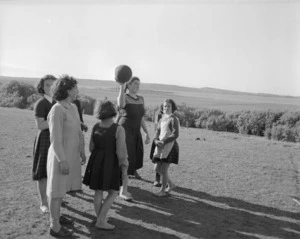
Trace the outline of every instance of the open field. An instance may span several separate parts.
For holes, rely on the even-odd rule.
[[[154,177],[153,166],[148,158],[150,146],[145,146],[144,168],[139,171],[144,180],[130,180],[130,190],[136,200],[131,203],[123,201],[118,198],[109,214],[109,221],[117,226],[113,232],[99,231],[90,224],[94,218],[93,207],[93,192],[83,185],[83,193],[67,195],[62,212],[75,221],[74,226],[69,228],[74,232],[73,238],[214,238],[228,239],[237,238],[300,238],[300,206],[292,198],[300,196],[299,174],[300,144],[269,141],[264,138],[221,132],[181,128],[179,140],[180,150],[180,161],[178,166],[171,165],[170,176],[178,186],[167,198],[156,198],[150,194],[158,189],[152,186],[152,181]],[[48,215],[43,215],[39,212],[36,185],[31,179],[32,153],[33,142],[36,132],[32,111],[9,108],[0,108],[0,218],[0,238],[48,238]],[[96,121],[92,116],[83,115],[90,130]],[[148,126],[153,132],[153,125],[148,122]],[[88,143],[90,131],[85,136]]]
[[[140,94],[144,96],[146,105],[151,108],[159,105],[167,98],[172,98],[179,104],[184,103],[188,106],[200,109],[214,108],[223,111],[258,110],[263,111],[271,110],[274,111],[290,110],[295,111],[300,111],[300,97],[295,97],[261,94],[256,94],[208,88],[193,88],[170,85],[150,84],[141,82]],[[118,85],[115,81],[89,80],[79,79],[79,89],[80,93],[90,96],[96,99],[103,99],[106,97],[112,101],[116,100],[119,90]],[[38,80],[34,78],[21,78],[0,76],[0,83],[5,83],[14,80],[27,82],[34,85]]]

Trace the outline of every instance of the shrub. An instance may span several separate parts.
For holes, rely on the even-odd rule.
[[[33,110],[35,102],[40,98],[41,98],[41,95],[37,94],[33,94],[27,98],[28,108],[28,109]]]
[[[250,116],[250,118],[248,122],[248,128],[250,131],[252,135],[261,136],[265,135],[264,134],[266,122],[266,113],[262,112],[255,112],[254,110]]]
[[[251,131],[249,127],[249,122],[251,115],[250,111],[242,111],[237,120],[237,126],[239,133],[246,134],[251,134]]]
[[[189,107],[184,103],[180,104],[182,105],[177,105],[178,109],[175,113],[176,117],[178,117],[179,120],[181,125],[183,126],[190,127],[195,127],[195,120],[197,112],[196,113],[195,108],[191,107]]]
[[[6,84],[6,85],[2,86],[0,94],[0,106],[9,107],[15,107],[23,109],[28,107],[31,103],[28,103],[28,99],[31,95],[36,93],[35,89],[32,85],[22,82],[15,81],[11,81]]]
[[[94,108],[96,100],[93,98],[89,96],[83,95],[79,95],[79,98],[78,98],[80,101],[82,109],[82,113],[84,114],[93,115],[94,111]]]
[[[280,118],[278,122],[279,124],[284,125],[288,125],[290,127],[294,127],[298,121],[299,123],[300,121],[300,112],[285,112]]]

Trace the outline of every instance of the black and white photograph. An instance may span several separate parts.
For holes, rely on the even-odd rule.
[[[0,239],[90,238],[125,239],[287,239],[300,238],[300,1],[296,0],[0,0]]]

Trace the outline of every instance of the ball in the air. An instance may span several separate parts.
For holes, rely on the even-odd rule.
[[[120,65],[116,67],[115,72],[115,80],[119,83],[123,84],[130,80],[130,79],[132,76],[132,71],[129,66],[125,65]]]

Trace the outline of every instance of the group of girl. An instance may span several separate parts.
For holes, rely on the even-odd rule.
[[[74,223],[72,221],[60,215],[60,209],[63,198],[67,192],[77,191],[81,190],[81,167],[86,161],[83,129],[87,130],[80,117],[80,107],[75,103],[78,93],[77,80],[65,74],[58,79],[51,75],[47,75],[38,82],[37,90],[43,97],[36,102],[34,110],[36,124],[39,130],[34,145],[33,177],[38,183],[38,190],[41,201],[40,208],[42,212],[50,212],[50,235],[57,237],[71,236],[71,232],[61,225]],[[117,105],[119,109],[119,114],[114,104],[107,100],[97,103],[95,107],[95,116],[99,120],[92,129],[89,145],[90,155],[84,176],[83,183],[95,191],[94,202],[94,207],[97,218],[95,227],[106,230],[111,230],[116,227],[106,221],[107,213],[118,194],[123,200],[132,200],[132,196],[128,191],[128,176],[140,179],[137,170],[143,167],[143,144],[141,132],[141,127],[145,134],[145,144],[149,143],[150,139],[146,124],[143,117],[145,113],[143,96],[137,95],[141,81],[136,77],[132,77],[129,82],[120,85],[120,89],[117,101]],[[153,195],[160,197],[164,196],[176,186],[168,177],[168,170],[170,163],[178,164],[179,148],[176,140],[179,134],[179,122],[173,113],[177,108],[174,100],[166,99],[162,106],[161,119],[158,121],[151,149],[150,157],[155,165],[155,169],[162,182],[160,190]],[[108,191],[107,197],[103,198],[103,191]]]

